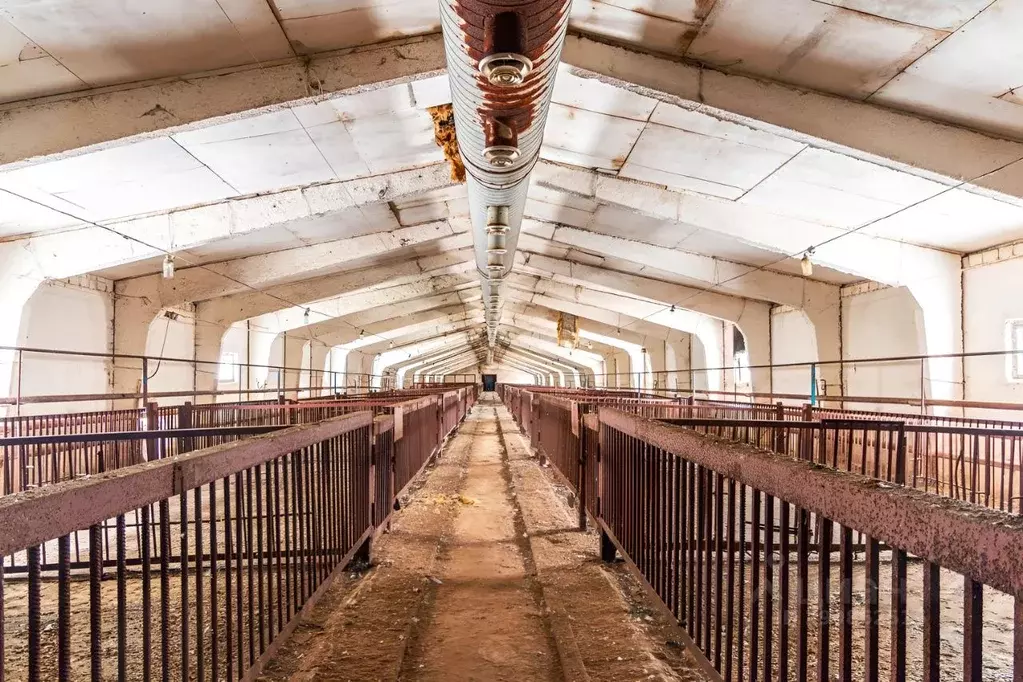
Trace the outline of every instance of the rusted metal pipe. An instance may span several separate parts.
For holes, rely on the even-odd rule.
[[[478,270],[482,280],[488,343],[492,349],[496,344],[502,280],[510,271],[521,225],[531,171],[538,159],[569,15],[569,0],[440,0],[440,9],[457,136],[465,167]]]

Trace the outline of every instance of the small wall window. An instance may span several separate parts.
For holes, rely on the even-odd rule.
[[[734,359],[734,379],[736,384],[747,385],[751,382],[751,375],[749,363],[749,354],[745,351],[735,352]]]
[[[743,385],[747,385],[751,383],[751,377],[749,357],[744,336],[737,326],[733,326],[733,354],[734,380],[736,384]]]
[[[1023,319],[1013,319],[1006,322],[1006,350],[1013,352],[1006,356],[1006,369],[1007,379],[1012,382],[1023,382]]]
[[[238,383],[240,376],[240,370],[238,362],[238,354],[234,352],[226,352],[221,355],[218,371],[218,379],[219,383]]]

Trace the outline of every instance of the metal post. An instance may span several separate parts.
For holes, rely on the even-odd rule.
[[[148,358],[143,356],[142,363],[142,402],[143,406],[148,405],[148,383],[149,379],[148,372]]]
[[[920,405],[921,415],[926,415],[925,383],[925,359],[921,357],[920,362]]]
[[[810,366],[810,378],[811,382],[810,391],[810,405],[817,406],[817,379],[816,364],[812,363]]]
[[[575,416],[578,432],[579,478],[577,482],[578,496],[578,519],[580,531],[586,531],[587,527],[586,509],[587,501],[587,471],[586,442],[586,430],[583,418],[583,403],[573,402],[572,406]]]
[[[21,416],[22,381],[23,354],[23,350],[18,350],[18,361],[17,359],[18,367],[17,384],[16,399],[16,416]]]
[[[785,427],[779,426],[774,426],[775,436],[775,452],[780,453],[784,453],[785,449]],[[783,403],[779,401],[776,405],[775,418],[778,421],[784,421],[785,418],[784,407]]]

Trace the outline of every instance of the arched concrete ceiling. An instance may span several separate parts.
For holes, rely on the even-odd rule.
[[[959,271],[961,255],[1023,238],[1023,98],[1017,95],[1023,10],[1011,0],[920,3],[796,0],[575,2],[539,165],[535,169],[513,274],[506,281],[498,349],[491,355],[532,374],[586,372],[621,347],[707,337],[722,319],[761,337],[772,304],[801,308],[816,327],[822,357],[833,351],[840,286],[864,279],[911,288],[925,309],[934,278]],[[89,273],[115,282],[115,352],[142,352],[148,323],[163,309],[195,306],[198,355],[214,359],[224,330],[244,320],[270,343],[279,335],[376,356],[388,371],[454,369],[492,362],[478,336],[483,317],[464,187],[452,181],[426,108],[450,102],[434,0],[381,4],[367,0],[239,0],[224,8],[214,0],[169,0],[143,14],[121,3],[51,0],[8,6],[0,15],[0,315],[13,320],[41,281]],[[557,345],[556,319],[571,313],[600,340],[570,352]],[[178,270],[172,280],[160,276],[164,254],[173,253]],[[801,273],[800,255],[815,245],[813,275]],[[0,332],[0,345],[10,345],[16,330]]]

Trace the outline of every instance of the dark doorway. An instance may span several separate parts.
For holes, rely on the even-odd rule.
[[[482,374],[483,384],[483,391],[496,391],[496,381],[497,379],[496,374]]]

